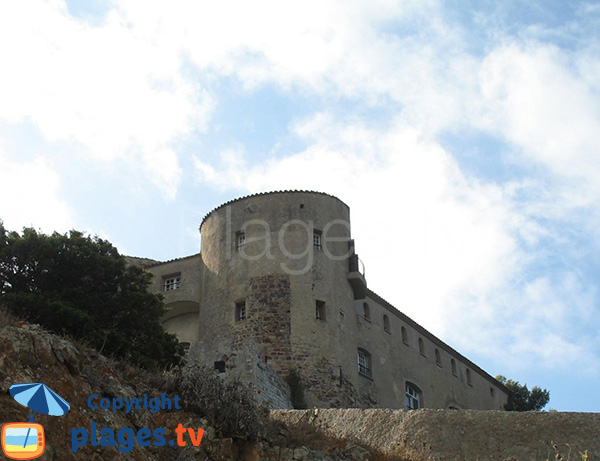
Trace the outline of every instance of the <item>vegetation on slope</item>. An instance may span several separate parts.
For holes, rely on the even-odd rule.
[[[175,336],[165,332],[160,324],[160,318],[165,311],[161,296],[148,291],[152,276],[139,268],[127,265],[125,259],[110,242],[75,231],[64,234],[45,235],[32,228],[25,228],[22,233],[7,231],[0,220],[0,300],[12,313],[31,322],[35,322],[52,331],[69,335],[92,346],[106,355],[123,358],[147,368],[163,367],[178,362],[182,349]]]

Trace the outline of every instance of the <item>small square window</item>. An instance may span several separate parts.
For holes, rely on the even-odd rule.
[[[181,281],[181,277],[178,275],[176,276],[170,276],[165,278],[164,281],[164,291],[171,291],[180,288]]]
[[[235,308],[235,317],[236,321],[243,321],[247,318],[245,301],[240,301],[236,303]]]
[[[219,373],[225,373],[226,369],[226,366],[225,361],[215,361],[214,364],[214,369]]]

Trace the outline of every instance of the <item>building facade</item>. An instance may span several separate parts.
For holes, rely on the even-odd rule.
[[[285,191],[256,194],[230,201],[211,211],[200,224],[201,250],[199,254],[167,262],[156,262],[132,257],[133,263],[143,266],[154,274],[154,290],[163,292],[169,312],[163,318],[164,327],[190,345],[190,357],[224,373],[236,374],[253,383],[263,400],[273,407],[289,407],[289,389],[282,378],[294,372],[300,377],[308,406],[413,409],[422,407],[452,409],[502,409],[508,398],[508,390],[484,371],[373,292],[368,289],[363,266],[356,253],[350,230],[349,207],[337,198],[320,192]]]

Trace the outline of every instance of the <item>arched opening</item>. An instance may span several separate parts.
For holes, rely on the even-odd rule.
[[[406,401],[405,399],[406,409],[409,410],[415,410],[423,407],[423,400],[422,393],[419,387],[414,384],[410,382],[406,382],[405,391]]]

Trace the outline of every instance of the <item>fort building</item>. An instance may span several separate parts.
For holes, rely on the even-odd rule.
[[[304,191],[285,191],[254,194],[227,202],[208,213],[200,225],[201,253],[165,262],[130,257],[132,263],[144,267],[154,275],[152,290],[163,292],[168,312],[162,319],[165,329],[190,345],[189,357],[221,373],[236,375],[253,385],[262,401],[274,408],[290,408],[290,391],[284,377],[294,374],[299,377],[308,407],[343,407],[411,409],[422,408],[501,410],[508,399],[508,390],[482,369],[425,329],[368,288],[363,264],[357,255],[350,230],[349,207],[339,199],[325,193]]]

